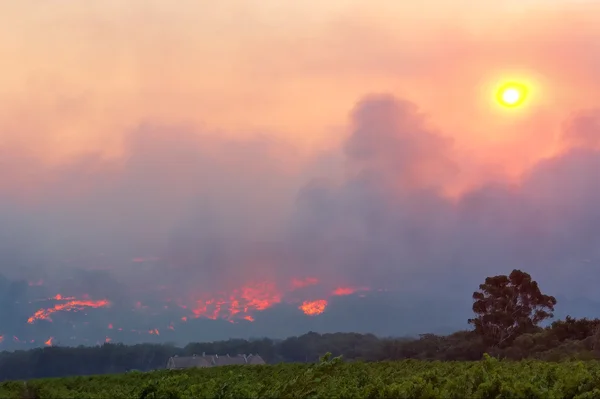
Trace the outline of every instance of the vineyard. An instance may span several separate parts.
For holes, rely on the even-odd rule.
[[[232,366],[178,371],[132,372],[124,374],[5,382],[0,385],[0,398],[36,399],[99,398],[163,399],[189,398],[417,398],[600,398],[600,363],[595,361],[584,362],[547,363],[538,361],[506,362],[487,357],[479,362],[430,362],[411,360],[392,362],[364,363],[344,362],[326,355],[318,364],[283,364],[268,366]]]

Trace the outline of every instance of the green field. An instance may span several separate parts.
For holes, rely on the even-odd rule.
[[[128,374],[32,380],[27,382],[13,381],[0,384],[0,398],[13,398],[63,399],[72,398],[129,398],[133,399],[170,398],[414,398],[600,398],[600,361],[552,363],[536,361],[505,362],[490,358],[477,362],[430,362],[413,360],[371,363],[345,363],[337,359],[324,358],[319,364],[285,364],[265,366],[235,366],[179,371],[133,372]]]

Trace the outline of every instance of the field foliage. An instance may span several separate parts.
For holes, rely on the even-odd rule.
[[[551,363],[536,361],[522,361],[518,362],[500,361],[487,356],[480,362],[433,362],[413,360],[368,363],[358,362],[344,362],[326,355],[317,364],[286,364],[259,366],[234,366],[178,371],[131,372],[126,374],[17,381],[11,381],[0,384],[0,398],[58,399],[77,398],[151,399],[204,398],[460,398],[600,398],[600,361]]]

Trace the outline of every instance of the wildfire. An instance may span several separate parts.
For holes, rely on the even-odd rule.
[[[264,310],[283,301],[284,295],[273,282],[263,282],[256,284],[250,284],[232,291],[229,295],[222,294],[196,301],[196,306],[191,310],[195,318],[205,317],[211,319],[224,319],[230,321],[237,319],[243,319],[254,322],[253,312]],[[315,301],[306,301],[299,307],[305,314],[314,315],[323,313],[328,304],[326,298]],[[294,291],[303,288],[320,284],[319,279],[312,277],[301,278],[293,278],[288,286],[288,292]],[[341,286],[329,292],[329,296],[346,296],[362,291],[369,291],[367,287],[351,287]],[[295,299],[287,298],[292,304]],[[186,321],[185,316],[181,321]]]
[[[232,291],[229,295],[221,294],[215,298],[197,301],[197,306],[191,311],[196,318],[203,317],[211,319],[223,318],[229,320],[235,317],[246,318],[253,311],[261,311],[281,302],[281,295],[274,283],[264,283],[251,284]]]
[[[146,316],[156,316],[165,309],[181,313],[166,324],[158,324],[163,336],[171,334],[166,329],[174,331],[183,323],[192,318],[220,319],[232,323],[245,322],[254,322],[258,313],[281,303],[297,308],[306,315],[313,316],[323,314],[327,309],[333,297],[356,295],[364,296],[363,293],[371,288],[341,285],[330,285],[314,277],[298,277],[285,281],[257,281],[239,286],[233,290],[202,294],[197,296],[172,296],[174,291],[166,287],[160,287],[162,300],[158,303],[154,301],[143,302],[134,299],[127,308],[131,311],[142,313]],[[30,325],[40,320],[52,321],[53,313],[64,311],[80,311],[92,308],[103,308],[112,305],[107,299],[95,300],[86,295],[75,297],[58,294],[49,298],[42,294],[36,301],[48,301],[45,308],[37,310],[27,321]],[[112,330],[105,332],[105,339],[98,338],[106,343],[117,339],[112,331],[130,332],[144,336],[152,335],[157,336],[161,335],[160,329],[147,326],[138,330],[132,329],[128,326],[116,328],[113,323],[107,321],[100,325],[100,330]],[[39,338],[35,341],[53,347],[58,341],[51,337],[46,341]],[[11,334],[0,336],[0,343],[10,339]],[[22,341],[14,336],[15,343],[26,343],[29,339]],[[80,323],[72,322],[72,326],[76,329]],[[83,321],[83,326],[88,322]],[[111,338],[109,334],[116,338]]]
[[[313,301],[304,301],[298,308],[303,311],[306,315],[310,315],[311,316],[320,314],[324,312],[328,304],[327,300],[317,300]]]
[[[241,298],[247,302],[245,308],[246,309],[250,308],[261,311],[266,309],[281,301],[281,294],[276,289],[274,284],[270,283],[262,283],[251,286],[246,286],[241,289]]]
[[[0,335],[0,342],[1,344],[4,340],[4,336],[2,335]]]
[[[203,316],[213,320],[218,318],[222,305],[226,303],[223,301],[219,301],[212,299],[213,300],[201,301],[197,302],[198,306],[194,309],[192,311],[197,318]]]
[[[64,300],[71,301],[69,300],[74,300],[77,298],[73,297],[64,297],[60,294],[58,294],[53,297],[49,298],[51,300],[58,300],[56,301]]]
[[[96,308],[109,306],[110,302],[106,300],[68,300],[68,302],[54,305],[52,308],[42,309],[35,312],[33,316],[28,319],[28,324],[33,324],[37,320],[42,320],[53,321],[50,317],[51,314],[60,311],[78,311],[88,307]]]
[[[360,291],[368,291],[369,289],[365,287],[361,287],[357,288],[353,287],[337,287],[332,293],[332,295],[337,296],[344,296],[353,294]]]

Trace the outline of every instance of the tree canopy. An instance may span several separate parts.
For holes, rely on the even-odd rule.
[[[488,345],[501,347],[509,344],[520,335],[527,333],[535,332],[540,322],[553,317],[554,306],[558,303],[554,297],[542,293],[537,282],[533,280],[529,274],[516,269],[511,272],[509,276],[501,275],[486,278],[484,283],[479,286],[479,290],[474,292],[472,297],[474,301],[472,309],[476,317],[467,321],[474,326],[476,333],[482,337]]]

